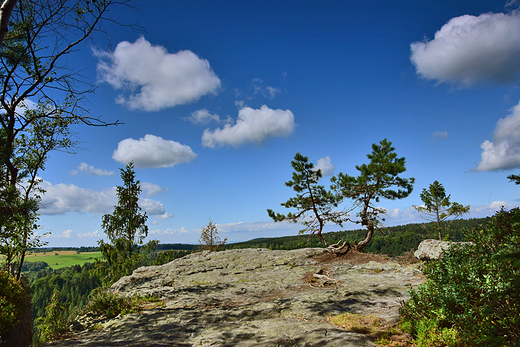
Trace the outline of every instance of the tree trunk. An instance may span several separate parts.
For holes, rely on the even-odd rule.
[[[1,46],[8,31],[8,25],[11,14],[17,2],[17,0],[4,0],[0,8],[0,46]]]
[[[354,249],[357,251],[362,252],[364,248],[371,240],[373,236],[375,227],[369,223],[367,226],[367,233],[364,240],[363,240],[359,243],[356,245],[354,245]]]

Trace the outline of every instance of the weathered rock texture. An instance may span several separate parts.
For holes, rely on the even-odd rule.
[[[289,251],[275,251],[264,249],[243,249],[218,252],[206,252],[192,254],[164,265],[137,269],[131,276],[125,277],[113,285],[112,290],[125,294],[155,295],[165,301],[162,306],[138,313],[121,316],[103,322],[101,330],[83,331],[68,339],[48,344],[48,346],[246,346],[374,346],[373,342],[364,335],[343,330],[330,324],[326,317],[347,312],[372,314],[391,320],[397,317],[400,300],[407,298],[407,289],[422,282],[423,278],[416,265],[404,266],[377,256],[352,254],[344,258],[333,258],[322,249],[304,249]],[[321,287],[321,280],[312,280],[312,274],[319,270],[334,280]]]
[[[461,242],[441,241],[432,239],[428,239],[421,242],[418,247],[417,251],[414,252],[414,256],[422,261],[426,261],[439,259],[443,252],[445,250],[456,244],[471,244],[471,242]]]

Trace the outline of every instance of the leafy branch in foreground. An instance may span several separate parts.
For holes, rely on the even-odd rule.
[[[109,15],[110,9],[119,4],[128,6],[130,0],[106,0],[102,1],[80,0],[5,0],[0,8],[0,203],[0,251],[9,260],[4,266],[15,276],[19,278],[27,249],[44,245],[35,234],[37,215],[42,191],[39,185],[38,172],[43,170],[51,152],[56,150],[71,151],[75,145],[69,127],[79,123],[96,126],[105,126],[119,122],[105,122],[92,115],[83,106],[86,95],[95,90],[95,82],[90,82],[78,71],[71,71],[66,58],[76,51],[98,31],[104,21],[116,22]]]

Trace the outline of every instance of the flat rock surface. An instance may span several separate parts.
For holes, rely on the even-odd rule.
[[[398,319],[399,302],[408,297],[407,292],[410,287],[415,287],[424,280],[418,264],[402,265],[381,256],[355,253],[342,257],[335,257],[318,248],[287,251],[262,249],[244,249],[195,253],[160,266],[138,268],[131,276],[124,277],[114,284],[111,289],[124,295],[153,295],[164,301],[161,306],[99,322],[97,330],[76,332],[66,339],[46,344],[52,346],[263,346],[374,346],[373,342],[365,335],[344,330],[329,323],[328,317],[346,312],[376,315],[390,321]],[[321,273],[331,279],[323,281],[312,277],[321,268]]]

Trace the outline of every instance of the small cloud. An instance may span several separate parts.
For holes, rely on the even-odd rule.
[[[503,207],[504,209],[509,210],[517,206],[508,203],[504,201],[494,201],[487,205],[479,205],[471,206],[470,213],[470,218],[481,218],[489,216],[494,214],[498,211]]]
[[[64,238],[74,238],[75,236],[74,231],[70,229],[63,231],[62,236]]]
[[[148,197],[159,195],[161,193],[170,190],[167,188],[162,188],[158,185],[146,182],[142,182],[141,184],[141,188],[143,192],[146,192],[145,196]]]
[[[264,86],[264,83],[262,79],[256,78],[253,81],[254,95],[260,94],[261,95],[266,98],[270,99],[274,99],[276,95],[276,94],[280,94],[282,91],[281,89],[270,86]]]
[[[411,44],[411,60],[420,76],[427,79],[437,80],[439,83],[448,82],[456,83],[463,87],[468,87],[478,83],[488,84],[493,83],[517,83],[520,70],[520,11],[512,11],[512,13],[486,13],[479,16],[465,15],[451,19],[436,32],[433,40],[429,41],[415,42]]]
[[[86,238],[99,238],[103,236],[99,231],[100,230],[96,230],[93,232],[88,233],[76,234],[72,229],[68,229],[63,231],[62,234],[55,234],[51,233],[44,236],[46,238],[63,238],[67,239]]]
[[[113,153],[112,158],[120,163],[126,164],[132,160],[137,168],[162,168],[173,167],[181,163],[187,163],[195,159],[197,155],[192,151],[191,147],[169,140],[156,136],[148,134],[138,140],[130,138],[120,141],[118,147]]]
[[[219,116],[215,114],[211,114],[207,109],[202,109],[200,110],[195,111],[188,117],[181,117],[181,119],[189,121],[193,124],[208,124],[212,122],[232,124],[233,120],[229,115],[225,120],[221,120]]]
[[[164,230],[162,230],[158,229],[149,231],[149,234],[154,235],[174,235],[185,234],[196,233],[200,233],[200,229],[194,230],[187,230],[187,229],[183,227],[180,229],[172,229],[168,228]]]
[[[162,203],[158,201],[146,198],[145,199],[141,199],[139,200],[139,204],[143,211],[150,215],[157,217],[162,219],[171,218],[171,214],[167,213],[164,207],[163,203]]]
[[[203,146],[213,148],[217,146],[231,145],[237,147],[247,143],[255,143],[259,144],[271,137],[288,137],[293,131],[295,126],[293,113],[289,110],[283,110],[279,109],[275,110],[271,109],[264,104],[260,109],[254,109],[247,107],[240,109],[237,121],[235,125],[226,124],[223,129],[219,128],[212,131],[208,129],[203,130],[202,142]]]
[[[160,215],[158,215],[154,216],[158,219],[168,219],[172,218],[172,215],[169,213],[165,212],[164,214]]]
[[[505,170],[512,169],[520,167],[520,101],[512,110],[511,114],[504,118],[498,120],[493,136],[493,142],[487,140],[481,144],[482,151],[481,156],[481,160],[474,171],[482,171]]]
[[[93,51],[99,60],[97,68],[101,80],[108,83],[116,89],[129,91],[128,97],[122,94],[117,98],[116,102],[124,105],[132,110],[137,109],[148,111],[157,111],[163,109],[193,102],[208,94],[216,94],[222,82],[212,70],[208,61],[199,57],[194,53],[188,50],[180,51],[176,53],[169,53],[164,47],[150,44],[143,36],[132,43],[125,41],[119,43],[112,54],[101,51]]]
[[[316,170],[321,169],[322,176],[325,177],[330,176],[332,175],[335,168],[335,167],[336,166],[332,165],[330,156],[325,156],[327,157],[320,158],[317,163],[315,167]]]
[[[75,169],[70,172],[71,175],[75,175],[81,172],[83,172],[89,175],[98,176],[114,175],[114,171],[110,171],[99,169],[96,168],[83,162]]]
[[[431,135],[431,140],[435,142],[439,142],[448,139],[448,133],[447,131],[441,132],[437,131]]]

